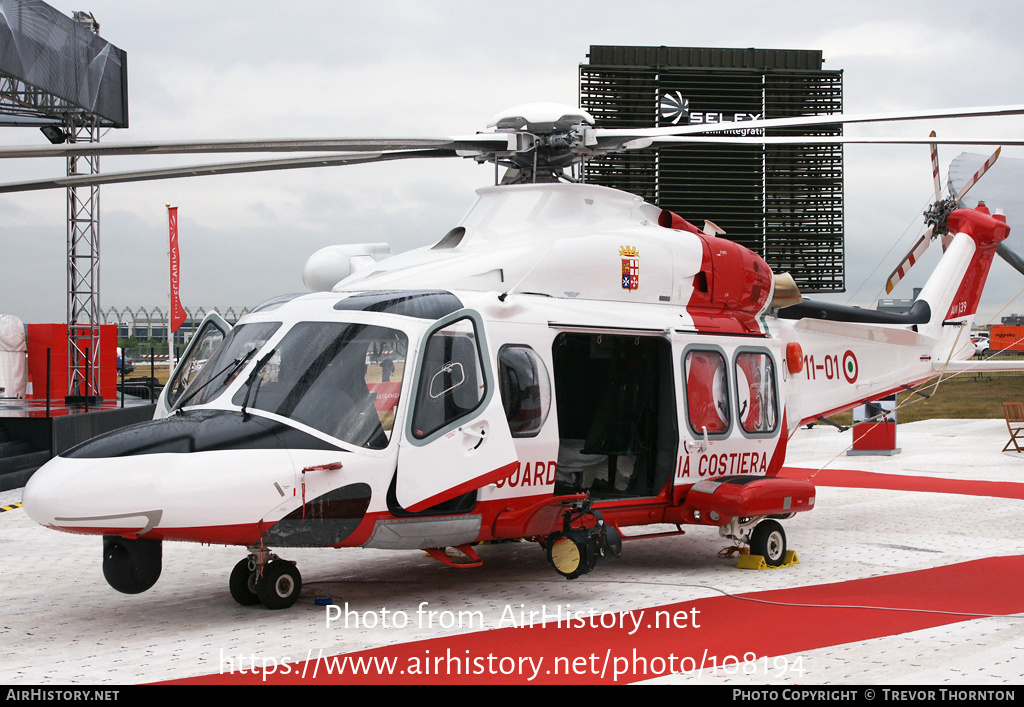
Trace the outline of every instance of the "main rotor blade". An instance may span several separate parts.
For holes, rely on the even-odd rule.
[[[934,229],[930,226],[913,247],[896,269],[892,272],[887,281],[885,290],[887,294],[891,293],[897,283],[906,275],[909,270],[920,258],[927,249],[930,243]]]
[[[919,144],[936,145],[940,144],[957,145],[1024,145],[1024,138],[1019,137],[1005,138],[966,138],[898,137],[814,136],[807,137],[795,136],[667,136],[652,138],[640,138],[636,140],[638,148],[653,145],[692,144],[755,145],[803,145],[874,144],[915,145]],[[623,145],[629,149],[628,142]]]
[[[400,139],[382,138],[266,139],[120,143],[90,143],[12,147],[0,148],[0,159],[7,158],[181,154],[254,152],[382,152],[430,149],[446,149],[470,152],[516,152],[525,149],[526,141],[517,133],[500,133],[461,137]]]
[[[15,183],[0,184],[0,193],[7,193],[61,188],[95,186],[106,184],[137,182],[196,176],[230,174],[356,164],[406,159],[452,157],[460,156],[457,151],[437,149],[386,153],[361,153],[273,160],[211,164],[152,170],[75,176]]]
[[[1009,105],[1007,106],[977,107],[853,115],[835,114],[711,123],[673,127],[642,129],[608,129],[596,128],[588,130],[589,136],[588,145],[596,145],[602,142],[622,142],[644,137],[658,137],[690,135],[731,130],[746,130],[767,128],[820,126],[875,122],[889,122],[913,120],[970,117],[1019,115],[1024,113],[1024,105]]]

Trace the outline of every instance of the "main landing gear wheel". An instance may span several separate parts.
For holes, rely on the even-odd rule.
[[[774,520],[766,519],[755,526],[750,538],[750,554],[763,556],[767,565],[773,567],[779,567],[784,563],[786,555],[786,536],[781,524]]]
[[[249,606],[259,604],[260,600],[258,593],[259,572],[254,563],[248,558],[243,558],[232,570],[229,581],[229,587],[231,595],[236,602],[244,606]]]
[[[265,608],[274,610],[287,608],[293,605],[298,598],[301,590],[301,576],[294,563],[284,560],[276,560],[264,566],[263,575],[258,584],[257,592],[259,600]]]

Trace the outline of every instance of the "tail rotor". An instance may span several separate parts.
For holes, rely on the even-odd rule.
[[[937,143],[930,143],[930,150],[934,191],[936,200],[924,213],[926,230],[889,277],[886,284],[886,293],[890,294],[898,282],[905,277],[910,268],[918,261],[934,239],[941,236],[943,252],[948,246],[951,239],[948,229],[948,218],[951,212],[958,208],[960,203],[967,193],[993,165],[999,157],[1001,148],[997,148],[973,176],[964,185],[955,196],[950,186],[950,194],[943,199],[939,171]],[[929,137],[936,138],[936,133],[932,130]]]

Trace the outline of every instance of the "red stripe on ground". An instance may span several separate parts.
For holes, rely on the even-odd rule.
[[[625,627],[559,626],[554,622],[531,628],[499,628],[384,647],[282,666],[272,675],[223,673],[174,682],[186,683],[347,684],[599,684],[626,683],[725,663],[740,671],[743,659],[796,654],[815,649],[929,628],[973,619],[963,613],[1001,615],[1024,612],[1024,555],[983,559],[949,566],[837,583],[746,594],[735,597],[719,596],[604,616],[624,621]],[[664,627],[665,619],[678,620],[677,627]],[[633,632],[634,617],[642,627]],[[542,607],[528,605],[525,609],[540,611]],[[508,606],[518,613],[520,603]],[[800,674],[789,676],[799,683]],[[656,616],[663,624],[655,628]]]
[[[783,467],[777,476],[794,479],[809,479],[816,485],[838,487],[915,491],[980,496],[1024,500],[1024,483],[983,481],[900,475],[828,468],[819,470],[789,467]]]

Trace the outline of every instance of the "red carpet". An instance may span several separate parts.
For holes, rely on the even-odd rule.
[[[742,661],[756,657],[758,666],[766,664],[771,673],[800,682],[799,664],[773,663],[773,657],[970,620],[969,614],[1010,614],[1024,611],[1024,555],[983,559],[949,566],[831,584],[754,593],[733,597],[721,596],[603,616],[607,623],[623,620],[625,627],[559,627],[552,621],[534,628],[500,628],[396,645],[274,667],[276,673],[265,676],[247,671],[209,675],[179,682],[185,683],[348,684],[510,684],[568,684],[627,683],[683,670],[710,669],[725,662],[736,674],[744,669]],[[664,628],[665,616],[676,618],[680,627]],[[656,611],[660,619],[663,628],[655,628]],[[890,607],[914,611],[854,607]],[[542,607],[528,605],[525,609],[540,611]],[[985,592],[977,591],[983,577]],[[642,627],[634,631],[634,620]]]
[[[827,468],[819,470],[789,467],[785,467],[779,472],[780,477],[796,479],[810,479],[815,485],[851,488],[864,488],[928,492],[993,497],[1024,500],[1024,471],[1022,471],[1022,482],[999,482],[912,476]]]

